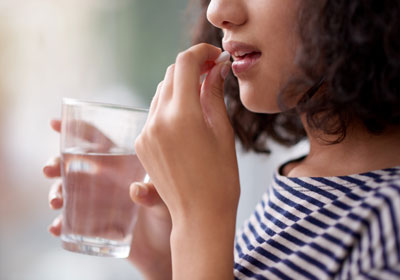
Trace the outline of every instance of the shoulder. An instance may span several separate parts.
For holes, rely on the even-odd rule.
[[[393,168],[391,169],[386,169],[381,172],[373,172],[365,173],[372,179],[365,182],[365,186],[373,189],[377,197],[382,197],[383,194],[389,195],[389,199],[393,200],[400,199],[400,168]]]
[[[400,168],[395,168],[393,169],[386,169],[385,172],[371,172],[367,174],[372,177],[372,178],[364,183],[361,187],[370,191],[368,191],[363,204],[360,205],[364,208],[368,207],[372,211],[373,217],[378,222],[382,222],[384,227],[380,229],[386,231],[390,224],[393,226],[392,229],[396,230],[396,237],[399,237],[396,229],[400,224]],[[390,216],[390,219],[386,218]],[[378,220],[382,218],[382,221]]]
[[[383,172],[369,174],[375,178],[364,183],[366,188],[371,188],[368,194],[360,205],[361,210],[365,211],[367,224],[364,222],[365,230],[359,243],[355,246],[355,250],[350,258],[350,262],[354,261],[358,263],[359,269],[358,273],[364,277],[371,277],[375,279],[399,279],[400,275],[400,178],[399,169],[394,169]],[[359,254],[363,252],[366,254]]]

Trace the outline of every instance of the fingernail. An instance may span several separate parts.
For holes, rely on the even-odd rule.
[[[134,184],[135,191],[135,195],[138,197],[143,197],[147,195],[148,194],[148,190],[146,186],[144,184],[140,183],[134,183],[133,186]]]
[[[53,222],[51,225],[49,225],[47,229],[48,229],[48,233],[49,231],[53,236],[57,237],[60,233],[58,228],[56,228],[56,224],[55,226]]]
[[[54,157],[56,158],[52,158],[47,161],[44,167],[44,169],[49,168],[47,167],[51,167],[57,164],[58,162],[58,157]]]
[[[53,195],[50,199],[50,206],[54,209],[59,209],[61,206],[61,200],[59,196],[55,195]]]
[[[43,167],[43,172],[47,177],[47,175],[49,172],[51,168],[51,166],[47,166],[47,165]]]
[[[49,232],[53,235],[54,235],[53,230],[53,225],[49,225],[47,228],[48,232]]]
[[[228,61],[224,63],[221,69],[221,77],[224,81],[226,79],[227,75],[228,75],[231,68],[231,63]]]
[[[200,84],[202,84],[205,80],[207,77],[207,73],[206,73],[200,76]]]

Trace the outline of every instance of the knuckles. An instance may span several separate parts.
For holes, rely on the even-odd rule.
[[[166,73],[168,73],[174,70],[175,66],[175,64],[170,64],[172,65],[169,65],[166,71]]]
[[[141,155],[144,148],[143,145],[144,142],[143,137],[143,133],[139,135],[136,139],[134,145],[135,150],[136,154],[140,157],[140,155]]]
[[[183,137],[188,131],[193,130],[193,127],[198,127],[198,116],[194,116],[192,112],[183,113],[178,110],[171,108],[164,108],[163,112],[159,112],[159,114],[148,120],[141,134],[135,142],[135,149],[143,149],[148,146],[155,145],[153,144],[158,143],[157,146],[162,146],[167,145],[168,147],[171,142],[175,142]]]
[[[162,86],[164,83],[163,79],[162,81],[159,82],[157,86],[157,91],[161,90]]]
[[[192,47],[185,51],[179,53],[176,59],[176,63],[192,63],[196,62],[197,54],[201,49],[203,51],[210,50],[210,48],[220,49],[216,47],[207,43],[200,43]]]
[[[156,109],[150,117],[145,126],[141,134],[135,142],[135,148],[139,151],[158,143],[162,147],[164,143],[168,143],[182,137],[195,127],[198,127],[204,124],[204,118],[201,110],[187,108],[184,103],[177,99],[165,99],[160,98]],[[200,50],[215,48],[217,48],[206,43],[202,43],[177,54],[176,63],[168,66],[165,79],[169,77],[178,65],[185,67],[196,62]],[[166,80],[160,82],[157,88],[157,93],[162,96]],[[216,91],[220,89],[212,89]]]
[[[190,50],[186,50],[188,51],[180,52],[178,55],[176,59],[176,63],[179,64],[189,64],[193,63],[193,62],[195,58],[195,54]]]
[[[150,120],[147,127],[145,131],[146,133],[146,135],[151,135],[149,136],[155,137],[159,136],[165,133],[164,130],[165,125],[164,124],[164,120],[158,119],[159,118],[154,118]]]

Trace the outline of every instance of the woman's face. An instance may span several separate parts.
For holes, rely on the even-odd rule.
[[[275,113],[280,111],[277,101],[278,94],[289,78],[293,76],[298,70],[294,63],[295,54],[299,39],[297,33],[297,18],[300,0],[211,0],[207,12],[207,19],[215,26],[223,30],[223,48],[231,53],[234,59],[232,69],[239,82],[241,100],[245,107],[254,112],[267,113]]]

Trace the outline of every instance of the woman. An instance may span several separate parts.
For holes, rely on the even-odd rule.
[[[327,279],[400,279],[400,112],[400,39],[400,5],[395,1],[373,1],[257,0],[203,0],[202,4],[208,20],[214,27],[202,21],[196,39],[223,46],[233,57],[232,71],[235,77],[228,73],[229,62],[216,65],[212,62],[220,55],[221,49],[205,44],[196,45],[178,55],[176,62],[168,68],[152,102],[147,123],[135,146],[138,155],[154,184],[131,184],[131,198],[142,206],[135,232],[130,261],[141,270],[147,279]],[[266,152],[265,137],[269,136],[284,144],[292,144],[306,136],[310,143],[310,152],[306,156],[281,165],[256,210],[234,240],[236,213],[240,190],[234,138],[235,133],[247,149]],[[57,185],[50,193],[50,204],[54,209],[62,206],[62,198]],[[51,177],[59,176],[59,165],[57,161],[45,167],[45,174]],[[54,235],[59,234],[60,224],[58,219],[49,229]],[[199,77],[208,74],[199,91]],[[59,121],[52,121],[53,128],[59,130]],[[227,97],[228,112],[225,108],[224,92]]]

